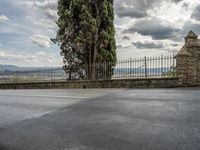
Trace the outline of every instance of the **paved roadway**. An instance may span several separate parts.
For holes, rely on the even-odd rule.
[[[17,91],[8,90],[0,91],[0,150],[200,150],[200,88],[194,88],[189,89],[182,88],[180,89],[116,89],[70,90],[15,90]]]

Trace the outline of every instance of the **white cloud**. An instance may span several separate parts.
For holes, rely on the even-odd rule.
[[[5,50],[1,50],[0,48],[0,64],[8,64],[9,61],[9,64],[17,65],[22,66],[32,67],[43,66],[62,66],[62,59],[50,53],[43,52],[39,52],[31,54],[24,54],[9,52]]]
[[[44,9],[51,8],[52,9],[56,9],[57,7],[57,0],[43,0],[45,1],[40,2],[42,1],[35,1],[33,5],[39,8]]]
[[[164,1],[156,0],[149,1],[143,0],[125,0],[121,1],[119,0],[115,0],[115,25],[116,31],[117,53],[118,59],[125,59],[130,57],[143,57],[143,55],[150,56],[155,56],[163,54],[172,54],[177,52],[183,46],[184,42],[184,36],[189,32],[187,31],[192,30],[198,34],[200,34],[200,22],[191,19],[192,12],[194,14],[195,10],[200,2],[199,0],[162,0]],[[129,36],[129,40],[123,37]],[[134,8],[139,11],[130,10]],[[198,17],[195,12],[196,18]],[[187,5],[188,9],[185,8]],[[140,11],[145,10],[142,12]]]
[[[189,30],[194,30],[198,34],[200,34],[200,22],[194,19],[191,19],[191,15],[195,13],[196,18],[195,8],[200,4],[200,0],[121,0],[115,0],[115,22],[118,60],[125,59],[131,57],[143,57],[144,55],[151,56],[156,56],[162,54],[167,54],[169,49],[170,53],[172,53],[172,50],[179,50],[179,46],[181,47],[183,44],[184,37]],[[24,20],[19,20],[18,24],[22,24],[22,27],[12,26],[1,26],[0,32],[4,33],[11,32],[18,32],[23,33],[27,32],[26,37],[28,36],[30,41],[36,44],[41,47],[50,47],[50,37],[54,37],[56,33],[55,21],[57,17],[57,0],[19,0],[12,3],[17,3],[20,9],[24,9]],[[35,47],[34,48],[32,44],[28,43],[27,48],[28,50],[29,46],[32,51],[41,50],[41,48]],[[27,18],[32,19],[27,27]],[[160,42],[164,44],[164,48],[161,48]],[[130,29],[129,32],[124,33],[126,29]],[[59,51],[57,51],[57,56],[59,59]],[[13,15],[18,21],[18,16]],[[53,46],[49,50],[53,51]],[[45,36],[41,35],[49,35],[49,37]],[[39,52],[41,57],[43,54]],[[32,27],[31,23],[35,24]],[[178,47],[173,46],[178,44]],[[9,22],[14,23],[10,21],[5,24],[8,24]],[[21,7],[22,4],[25,7]],[[29,26],[32,29],[28,29]],[[8,9],[9,11],[13,9]]]
[[[54,22],[50,20],[42,19],[38,21],[34,21],[34,24],[41,27],[49,29],[52,29],[56,27],[56,26],[55,22]]]
[[[49,48],[50,46],[50,38],[47,36],[41,35],[37,34],[39,35],[34,35],[30,37],[31,42],[38,45],[40,47]]]
[[[45,11],[45,15],[50,19],[55,21],[56,20],[58,16],[57,15],[57,10],[50,9],[46,9]]]
[[[8,21],[10,19],[8,17],[4,15],[0,15],[0,22],[3,21]]]
[[[31,0],[21,0],[20,2],[23,6],[31,8],[42,11],[46,16],[49,19],[55,21],[57,18],[58,17],[57,12],[57,4],[58,0],[42,0],[44,1],[34,0],[35,1]]]

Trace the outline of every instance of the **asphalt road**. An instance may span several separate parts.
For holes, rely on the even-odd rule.
[[[65,90],[28,90],[6,91],[0,91],[0,150],[200,150],[200,88],[181,89],[121,89]]]

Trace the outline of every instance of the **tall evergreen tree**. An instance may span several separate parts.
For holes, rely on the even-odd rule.
[[[70,74],[70,78],[73,78],[75,75],[79,78],[83,78],[85,77],[89,79],[102,78],[107,71],[106,77],[111,77],[112,73],[112,67],[116,65],[116,60],[115,31],[113,21],[114,21],[113,0],[58,0],[58,14],[59,18],[57,24],[59,28],[57,32],[56,42],[60,45],[61,53],[64,57],[65,71]]]

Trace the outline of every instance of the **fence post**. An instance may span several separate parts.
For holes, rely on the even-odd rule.
[[[144,58],[145,64],[145,76],[147,79],[147,58],[146,57]]]

